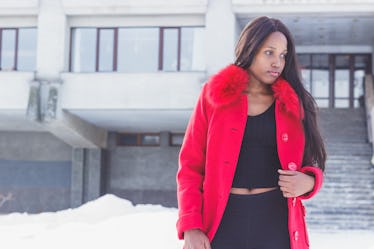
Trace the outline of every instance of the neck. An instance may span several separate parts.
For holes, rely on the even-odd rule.
[[[273,93],[270,85],[266,85],[258,82],[259,83],[253,83],[251,82],[248,86],[246,90],[248,94],[255,95],[269,95]]]

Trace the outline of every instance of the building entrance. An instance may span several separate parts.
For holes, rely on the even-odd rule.
[[[301,69],[303,81],[307,90],[312,94],[320,108],[357,108],[362,106],[364,91],[364,78],[365,74],[371,74],[371,54],[298,54],[299,59],[302,69]]]

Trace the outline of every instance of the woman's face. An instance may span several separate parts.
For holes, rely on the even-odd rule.
[[[284,34],[278,31],[270,34],[266,39],[263,44],[258,50],[249,68],[250,80],[251,83],[255,82],[267,84],[273,84],[275,81],[281,74],[285,66],[285,60],[287,52],[287,40]]]

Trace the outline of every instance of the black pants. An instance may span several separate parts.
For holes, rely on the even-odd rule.
[[[287,200],[283,196],[280,190],[276,189],[265,193],[250,195],[246,195],[230,194],[229,200],[219,227],[211,243],[212,249],[290,249],[290,245],[288,227],[288,213]]]

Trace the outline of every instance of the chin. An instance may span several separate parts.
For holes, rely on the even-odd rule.
[[[275,83],[277,79],[274,79],[270,80],[265,80],[261,81],[262,83],[267,85],[271,85]]]

